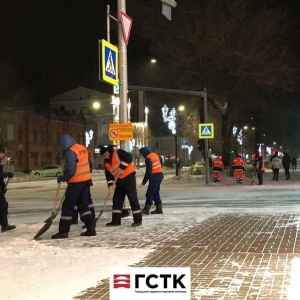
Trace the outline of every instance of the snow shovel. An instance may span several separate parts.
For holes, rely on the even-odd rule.
[[[57,209],[55,208],[57,207],[54,208],[55,210],[49,218],[44,221],[44,223],[46,223],[50,221],[52,218],[52,220],[56,217],[60,210],[64,201],[67,189],[68,188],[66,188],[63,195],[59,205]]]
[[[53,203],[52,214],[46,221],[47,221],[44,225],[38,232],[34,237],[35,240],[42,236],[51,226],[54,218],[56,215],[55,216],[56,210],[56,206],[58,198],[60,187],[61,184],[59,182],[58,184],[55,196]]]
[[[254,182],[255,178],[255,169],[253,169],[253,178],[252,176],[251,186]]]
[[[99,214],[98,217],[95,218],[96,222],[97,222],[103,213],[104,210],[107,204],[109,198],[112,192],[110,189],[109,190],[105,199]],[[115,179],[113,185],[115,186],[117,180],[119,176],[119,174],[118,174]]]
[[[8,184],[10,180],[10,178],[8,178],[5,184],[4,191],[5,192],[6,192]]]

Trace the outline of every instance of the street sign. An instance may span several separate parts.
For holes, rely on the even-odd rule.
[[[181,138],[181,147],[182,149],[186,149],[189,148],[189,140],[186,138]]]
[[[132,19],[122,11],[120,11],[121,22],[123,34],[123,36],[126,46],[128,43],[128,42],[132,25]]]
[[[114,124],[109,124],[109,140],[111,141],[116,140],[114,141],[131,140],[133,139],[133,127],[132,123],[112,123]]]
[[[113,87],[113,93],[115,94],[119,94],[119,84],[115,85]]]
[[[204,124],[199,124],[199,138],[202,139],[214,138],[214,124],[212,123],[202,123]]]
[[[102,39],[101,44],[101,57],[100,76],[102,80],[109,83],[114,85],[118,84],[118,48],[106,41],[106,40]]]

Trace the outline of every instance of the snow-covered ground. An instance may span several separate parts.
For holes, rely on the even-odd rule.
[[[174,230],[179,235],[185,232],[193,225],[217,214],[232,211],[247,213],[264,210],[269,212],[275,209],[266,204],[266,207],[256,207],[244,205],[239,206],[238,201],[252,201],[248,191],[260,200],[261,187],[244,188],[235,186],[212,189],[207,187],[200,191],[197,181],[192,187],[183,180],[183,184],[179,188],[179,180],[174,187],[174,182],[166,184],[162,191],[167,203],[171,203],[175,199],[182,198],[182,204],[173,207],[169,205],[164,215],[155,217],[151,216],[144,218],[143,226],[138,228],[131,228],[132,218],[126,218],[120,228],[105,228],[104,223],[110,219],[110,213],[104,214],[103,220],[97,225],[97,237],[78,237],[82,230],[80,224],[71,227],[70,239],[58,240],[52,240],[48,238],[57,231],[59,215],[53,225],[45,235],[46,239],[36,241],[32,238],[43,225],[42,221],[35,223],[29,223],[27,218],[22,219],[22,214],[11,214],[9,222],[18,226],[15,230],[0,234],[0,249],[1,275],[0,294],[2,299],[9,300],[24,299],[22,300],[40,299],[45,300],[49,299],[64,300],[70,299],[87,288],[95,286],[100,281],[109,277],[109,267],[118,267],[134,265],[143,259],[161,243],[164,237],[159,238],[155,237],[155,229],[167,232]],[[227,207],[194,204],[195,198],[200,192],[204,198],[214,200],[219,199],[223,201],[231,198],[236,201],[235,205]],[[264,188],[269,191],[280,199],[279,185],[268,188]],[[123,238],[132,239],[126,248],[116,242]],[[135,246],[134,241],[137,234],[139,238]],[[148,246],[142,246],[144,240]],[[289,204],[281,208],[286,209]],[[296,191],[296,186],[291,187]],[[239,189],[239,194],[234,193]],[[243,194],[248,196],[243,198]]]

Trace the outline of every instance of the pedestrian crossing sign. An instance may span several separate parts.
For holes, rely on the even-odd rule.
[[[101,47],[98,48],[101,49],[100,58],[100,74],[99,79],[109,83],[113,85],[117,85],[119,83],[118,76],[118,48],[115,46],[106,41],[107,40],[102,39],[101,42]]]
[[[214,124],[212,123],[202,123],[204,124],[199,124],[199,138],[202,139],[214,138]]]

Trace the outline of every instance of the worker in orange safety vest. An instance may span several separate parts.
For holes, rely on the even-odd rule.
[[[241,156],[241,155],[238,154],[234,160],[233,163],[232,167],[234,171],[234,175],[236,179],[236,182],[242,184],[243,182],[244,173],[245,169],[244,162]]]
[[[214,160],[212,165],[213,169],[213,171],[212,175],[215,182],[220,182],[221,178],[221,173],[224,167],[222,160],[220,156],[217,156]]]

